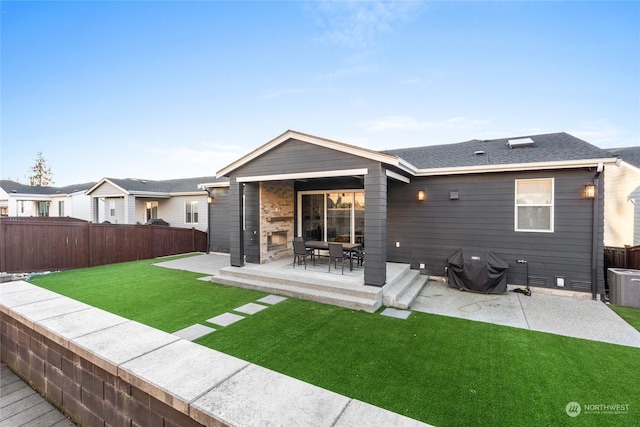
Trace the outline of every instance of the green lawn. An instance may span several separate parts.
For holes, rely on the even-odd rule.
[[[626,307],[614,305],[610,305],[610,308],[637,330],[640,331],[640,309],[638,308]]]
[[[629,425],[640,418],[640,349],[564,337],[519,329],[415,312],[406,321],[291,298],[196,341],[201,344],[334,391],[437,426],[483,425],[502,426],[527,425]],[[35,284],[168,332],[173,332],[261,298],[265,293],[228,287],[195,280],[203,275],[151,266],[152,261],[134,262],[62,272],[33,278]],[[628,404],[629,410],[617,415],[584,413],[575,418],[568,417],[564,408],[572,400],[583,405]]]

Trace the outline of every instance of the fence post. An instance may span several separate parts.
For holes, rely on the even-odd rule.
[[[7,232],[7,221],[2,220],[0,230],[0,272],[7,272],[6,265],[6,252],[7,240],[6,236]]]

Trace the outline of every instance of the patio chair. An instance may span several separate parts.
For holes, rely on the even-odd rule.
[[[352,258],[356,260],[357,264],[357,266],[362,266],[364,262],[365,253],[363,248],[359,247],[352,250],[351,253]]]
[[[329,258],[329,271],[330,273],[331,262],[334,261],[334,268],[337,268],[337,260],[340,260],[342,265],[342,274],[344,274],[344,260],[347,259],[351,260],[350,254],[345,252],[341,243],[328,243],[330,260]]]
[[[300,264],[301,260],[303,262],[306,270],[306,258],[310,256],[315,266],[315,259],[314,250],[306,247],[306,245],[302,237],[295,237],[293,241],[294,251],[294,258],[293,267],[295,268],[296,263]]]

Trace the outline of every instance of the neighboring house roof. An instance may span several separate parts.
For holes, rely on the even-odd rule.
[[[396,155],[419,168],[424,170],[444,168],[477,167],[489,167],[493,165],[511,165],[543,163],[556,163],[563,162],[568,163],[586,160],[611,160],[611,154],[605,150],[599,148],[569,134],[562,132],[548,134],[523,136],[486,140],[473,140],[451,144],[388,150],[384,153]]]
[[[184,193],[198,193],[203,191],[201,185],[204,183],[223,183],[228,182],[228,178],[219,178],[208,176],[210,177],[201,177],[166,180],[154,180],[127,178],[126,179],[110,178],[104,178],[87,190],[87,195],[106,182],[110,183],[128,194],[161,194],[166,195]]]
[[[75,193],[81,191],[85,191],[93,186],[93,182],[89,183],[77,184],[67,186],[59,187],[32,186],[20,183],[10,180],[0,180],[0,187],[9,194],[40,195],[60,196]]]
[[[611,154],[636,167],[640,169],[640,146],[635,147],[631,147],[613,148],[608,150]]]

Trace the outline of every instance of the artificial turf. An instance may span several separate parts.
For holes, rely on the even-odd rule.
[[[404,320],[290,298],[240,322],[221,328],[195,342],[350,397],[438,426],[481,425],[503,426],[530,425],[630,425],[640,418],[640,384],[636,378],[640,368],[640,349],[572,338],[503,326],[414,312]],[[195,280],[203,275],[151,266],[152,261],[133,262],[64,272],[31,278],[33,283],[70,297],[168,332],[173,332],[261,298],[265,293]],[[573,419],[564,410],[570,401],[586,405],[622,404],[630,406],[619,414],[584,412]]]
[[[609,307],[614,311],[621,317],[624,319],[632,326],[637,330],[640,331],[640,308],[635,308],[631,307],[621,306],[611,304]]]

